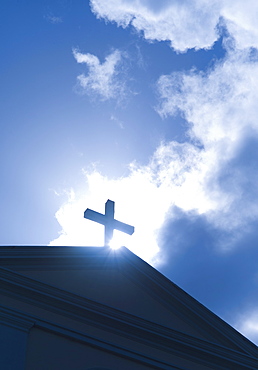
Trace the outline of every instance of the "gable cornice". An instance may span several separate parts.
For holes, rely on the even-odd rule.
[[[257,346],[203,305],[170,280],[144,261],[137,257],[127,249],[123,247],[123,253],[124,263],[121,270],[132,280],[139,286],[144,287],[153,298],[157,300],[175,314],[193,326],[204,335],[208,333],[226,346],[234,346],[236,350],[258,357],[258,350]]]

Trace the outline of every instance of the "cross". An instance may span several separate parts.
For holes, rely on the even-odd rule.
[[[101,224],[105,226],[105,246],[108,246],[113,236],[113,233],[114,229],[121,231],[130,235],[134,234],[134,227],[116,220],[114,218],[114,205],[115,205],[114,201],[108,200],[105,204],[105,214],[102,214],[87,208],[85,212],[84,213],[84,218],[94,221]]]

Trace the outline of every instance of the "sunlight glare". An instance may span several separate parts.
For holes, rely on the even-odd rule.
[[[161,263],[161,257],[158,242],[159,231],[168,217],[173,218],[171,210],[174,205],[185,211],[194,210],[200,214],[216,207],[204,190],[203,178],[208,169],[203,164],[198,151],[197,156],[192,155],[189,146],[178,149],[178,145],[160,145],[149,165],[140,167],[132,164],[130,168],[131,172],[128,176],[115,179],[110,179],[96,170],[89,172],[84,171],[87,188],[72,194],[67,203],[62,206],[56,214],[56,218],[62,227],[62,231],[57,239],[53,240],[50,245],[104,246],[104,226],[83,218],[84,210],[89,208],[101,214],[105,214],[105,203],[109,199],[115,202],[115,219],[135,227],[135,233],[131,236],[115,230],[111,247],[115,249],[121,246],[125,246],[147,262],[153,264]],[[187,152],[187,162],[184,168],[184,160],[178,154],[179,149]],[[161,166],[164,161],[165,165]]]
[[[117,238],[112,238],[112,239],[109,244],[109,247],[113,250],[119,250],[117,249],[121,248],[122,245],[117,242],[116,239]]]

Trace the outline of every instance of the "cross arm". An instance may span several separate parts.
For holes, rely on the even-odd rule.
[[[134,227],[130,225],[124,223],[116,220],[114,220],[114,229],[121,231],[130,235],[132,235],[134,232]]]
[[[105,215],[102,214],[97,212],[90,209],[86,209],[86,211],[84,213],[84,218],[88,219],[101,224],[104,225],[106,224],[106,219]]]

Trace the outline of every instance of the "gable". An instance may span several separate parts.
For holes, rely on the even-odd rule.
[[[178,287],[146,263],[124,248],[117,251],[113,251],[106,247],[100,248],[84,247],[16,247],[11,250],[4,248],[0,249],[1,256],[1,266],[14,272],[19,276],[23,276],[29,279],[28,281],[35,281],[71,294],[110,308],[133,316],[175,331],[246,353],[257,353],[254,345]]]

